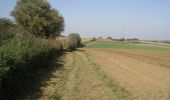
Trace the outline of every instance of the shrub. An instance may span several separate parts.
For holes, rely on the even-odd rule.
[[[55,45],[54,45],[56,49],[60,50],[61,52],[63,49],[62,39],[58,38],[57,37],[54,41]]]
[[[112,40],[112,37],[108,37],[106,38]]]
[[[71,35],[70,35],[66,38],[65,45],[66,49],[75,50],[77,46],[77,41],[76,37],[75,37]]]
[[[66,39],[64,45],[65,48],[67,49],[74,50],[79,46],[80,46],[81,39],[79,34],[75,33],[73,33],[69,34],[69,35]]]
[[[92,41],[96,41],[96,38],[94,37],[93,36]]]
[[[19,68],[30,67],[26,65],[31,65],[37,62],[42,57],[48,56],[52,48],[45,40],[37,39],[31,36],[24,37],[22,36],[18,36],[14,38],[13,38],[10,42],[2,46],[2,48],[0,50],[0,76],[2,76],[6,74],[8,74],[8,72],[12,71]]]
[[[24,90],[23,87],[25,88],[28,86],[26,85],[27,81],[25,80],[31,80],[32,72],[36,70],[38,70],[43,67],[47,59],[47,58],[54,50],[53,46],[50,45],[47,40],[45,40],[37,38],[30,36],[25,36],[19,35],[10,40],[9,42],[3,45],[0,49],[0,84],[3,86],[0,86],[1,89],[0,94],[0,99],[9,98],[13,98],[14,94],[17,91],[18,94],[22,94]]]
[[[71,33],[74,34],[77,40],[77,46],[80,46],[81,44],[81,38],[79,34],[77,33]]]
[[[8,19],[4,18],[0,18],[0,45],[2,45],[3,44],[14,36],[14,30],[15,24],[14,26],[13,22]]]

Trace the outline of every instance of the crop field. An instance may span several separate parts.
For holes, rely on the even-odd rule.
[[[154,46],[148,45],[139,45],[131,43],[122,43],[108,42],[91,42],[93,43],[89,43],[86,47],[87,48],[115,48],[130,49],[136,49],[149,50],[153,50],[166,51],[170,51],[170,48],[160,47],[156,46],[158,47]]]
[[[90,42],[85,48],[80,48],[73,52],[67,52],[61,59],[60,64],[64,66],[60,70],[56,70],[52,75],[51,79],[44,84],[49,84],[42,87],[42,95],[37,99],[44,100],[48,99],[63,100],[169,100],[170,98],[170,53],[169,48],[163,48],[148,46],[140,46],[133,44],[127,44],[108,42]],[[34,97],[30,99],[35,99]]]

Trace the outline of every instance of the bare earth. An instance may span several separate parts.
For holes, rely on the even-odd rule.
[[[145,51],[140,50],[106,49],[86,49],[82,48],[72,53],[67,53],[63,60],[64,65],[62,70],[56,71],[51,79],[47,84],[46,87],[42,87],[43,95],[38,99],[45,100],[53,98],[56,96],[63,100],[121,100],[119,99],[128,100],[126,99],[133,100],[170,100],[170,52],[150,51],[149,50]]]

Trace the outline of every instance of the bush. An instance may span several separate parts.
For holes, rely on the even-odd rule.
[[[49,46],[45,40],[37,39],[31,36],[24,37],[22,36],[17,36],[8,43],[3,46],[2,47],[0,50],[0,76],[7,74],[9,72],[18,68],[24,67],[28,67],[27,65],[33,64],[34,63],[39,59],[42,57],[48,56],[50,51],[52,50],[52,47]]]
[[[57,37],[54,41],[55,45],[54,45],[56,49],[60,50],[61,52],[63,49],[62,39],[58,38]]]
[[[93,36],[92,41],[96,41],[96,38],[94,37]]]
[[[77,41],[76,37],[75,37],[71,35],[70,35],[66,38],[65,45],[66,49],[75,50],[77,46]]]
[[[71,33],[66,39],[64,44],[66,49],[74,50],[79,46],[80,46],[81,39],[79,34],[75,33]]]
[[[44,62],[46,62],[47,57],[49,56],[54,49],[48,42],[48,41],[30,36],[24,36],[20,35],[15,37],[7,43],[0,48],[0,78],[2,86],[0,86],[1,89],[0,94],[0,99],[4,98],[8,98],[8,96],[11,98],[13,98],[9,96],[13,96],[13,95],[17,90],[17,93],[22,93],[23,89],[23,87],[26,87],[25,80],[30,79],[30,75],[31,76],[33,71],[42,67],[45,65],[41,63]],[[15,90],[14,87],[17,87]]]
[[[108,37],[106,38],[112,40],[112,37]]]
[[[81,44],[81,38],[79,34],[77,33],[71,33],[74,34],[77,40],[77,46],[80,46]]]

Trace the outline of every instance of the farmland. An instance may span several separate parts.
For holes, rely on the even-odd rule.
[[[47,99],[51,98],[59,100],[80,100],[78,99],[85,100],[95,100],[93,99],[102,100],[161,100],[170,100],[169,90],[170,92],[170,58],[170,54],[169,49],[165,48],[158,48],[150,46],[150,47],[146,46],[146,47],[137,46],[134,44],[124,44],[108,42],[90,42],[85,48],[80,48],[73,52],[68,52],[62,57],[62,61],[60,63],[64,66],[60,70],[56,70],[53,74],[50,80],[46,82],[46,86],[42,87],[42,96],[39,97],[39,99]]]
[[[0,87],[0,100],[170,100],[170,32],[169,27],[170,15],[167,9],[168,7],[170,10],[170,2],[160,1],[155,2],[144,0],[137,1],[119,0],[102,1],[96,0],[73,1],[55,0],[14,0],[8,1],[2,0],[0,4]]]
[[[153,50],[166,51],[170,51],[170,48],[159,47],[148,45],[140,45],[129,43],[122,43],[108,42],[94,42],[89,44],[88,43],[87,48],[115,48],[130,49],[136,49],[149,50]]]

